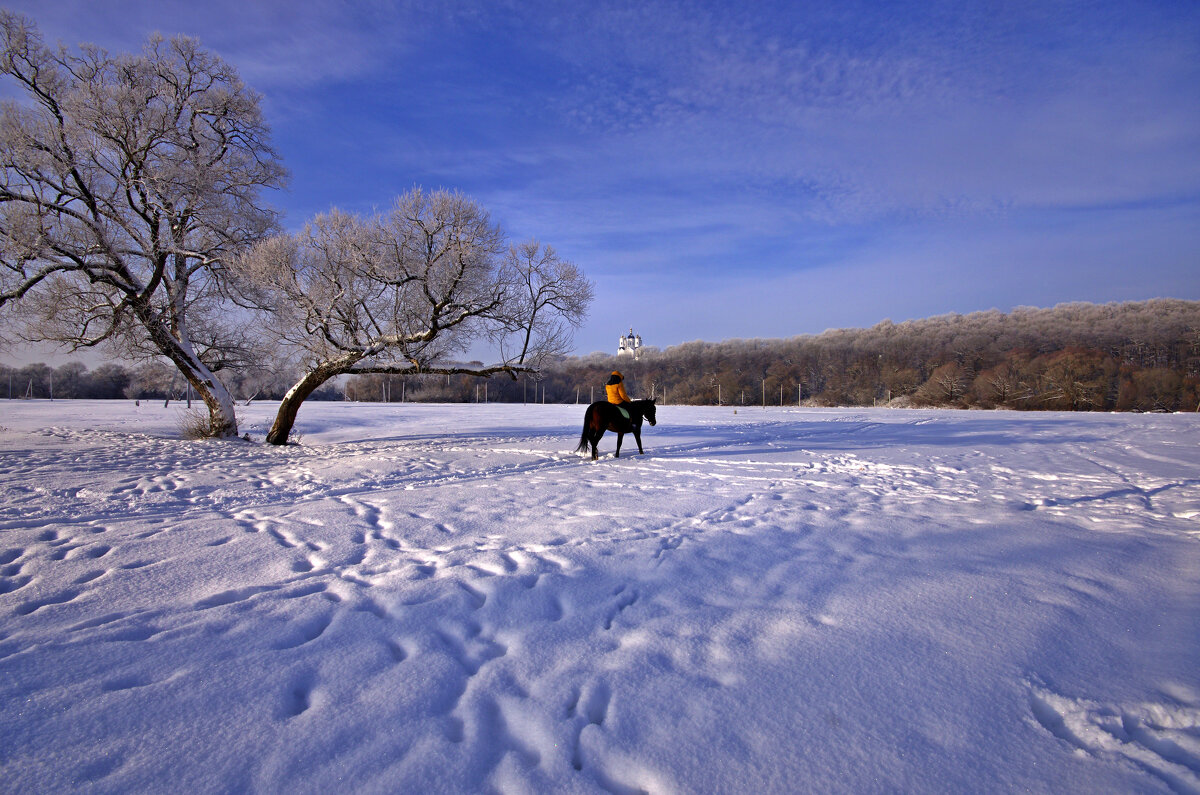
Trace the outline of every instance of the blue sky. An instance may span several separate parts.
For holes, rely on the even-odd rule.
[[[576,337],[576,352],[610,351],[631,324],[648,344],[664,347],[690,340],[790,336],[954,312],[1168,297],[1200,299],[1200,2],[921,1],[917,2],[406,2],[4,1],[0,3],[34,18],[48,41],[91,41],[113,50],[135,50],[153,31],[193,35],[233,64],[262,97],[277,147],[293,175],[289,191],[270,197],[292,228],[331,206],[368,212],[413,186],[456,188],[477,198],[516,240],[535,236],[581,266],[598,287],[592,313]]]

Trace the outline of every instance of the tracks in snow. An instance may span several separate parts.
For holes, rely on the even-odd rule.
[[[337,726],[342,712],[383,725],[411,724],[454,768],[446,786],[545,789],[560,769],[609,791],[665,788],[646,767],[626,764],[637,709],[630,683],[657,677],[712,693],[736,686],[746,675],[745,661],[806,637],[831,637],[854,619],[838,609],[847,592],[922,564],[909,545],[931,514],[944,525],[988,514],[994,491],[1028,494],[1028,506],[996,505],[1001,512],[1033,506],[1071,518],[1105,505],[1129,504],[1133,519],[1199,509],[1194,480],[1135,486],[1122,469],[1059,480],[973,463],[973,451],[878,457],[863,448],[795,455],[805,439],[779,441],[766,432],[744,434],[737,444],[649,442],[649,455],[594,464],[574,455],[510,447],[511,440],[481,440],[478,444],[359,444],[353,466],[323,467],[317,449],[231,455],[215,463],[158,450],[154,474],[116,473],[108,491],[80,485],[36,497],[48,510],[30,518],[8,512],[0,555],[0,597],[13,611],[0,639],[0,660],[34,651],[116,644],[130,650],[128,669],[111,672],[86,698],[151,699],[179,682],[198,683],[190,655],[219,648],[218,671],[262,666],[262,696],[252,704],[282,736],[319,720]],[[188,582],[159,603],[106,609],[104,597],[168,569],[175,574],[212,563],[215,579]],[[1106,706],[1063,704],[1044,694],[1031,699],[1031,712],[1049,732],[1076,719],[1099,722]],[[1125,708],[1149,734],[1123,729],[1130,741],[1180,765],[1140,711]],[[253,582],[220,582],[220,567],[255,559]],[[190,533],[200,554],[183,564],[157,550],[179,550],[181,533]],[[870,423],[845,423],[843,438],[869,438],[877,429]],[[1069,587],[1106,597],[1103,584],[1073,578]],[[175,669],[138,667],[142,656],[174,659]],[[401,744],[387,758],[416,765],[418,753]],[[121,463],[97,454],[89,465]],[[57,565],[71,569],[67,578],[50,575]],[[496,465],[501,448],[514,460]],[[61,456],[44,471],[71,463]]]
[[[1176,793],[1200,793],[1200,702],[1191,694],[1176,693],[1175,697],[1156,702],[1120,704],[1070,698],[1055,693],[1039,683],[1029,683],[1030,713],[1042,728],[1074,749],[1092,755],[1131,763],[1167,784]]]

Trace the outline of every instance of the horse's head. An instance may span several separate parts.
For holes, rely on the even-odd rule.
[[[656,405],[653,398],[643,402],[643,413],[645,417],[649,422],[651,426],[656,425]]]

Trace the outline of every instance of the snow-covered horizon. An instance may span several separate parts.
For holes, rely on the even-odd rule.
[[[1200,416],[662,406],[640,457],[630,437],[614,460],[615,436],[605,435],[597,463],[577,453],[583,406],[306,403],[299,416],[300,445],[178,440],[180,410],[156,403],[0,400],[0,790],[16,792],[965,792],[1200,792]],[[261,441],[276,404],[239,407],[240,429]]]

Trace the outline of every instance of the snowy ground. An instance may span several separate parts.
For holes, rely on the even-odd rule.
[[[1200,416],[661,407],[642,458],[630,438],[619,460],[607,434],[597,463],[576,454],[582,406],[306,404],[297,423],[303,445],[279,449],[260,444],[273,405],[242,408],[241,423],[260,443],[177,441],[178,411],[158,404],[0,401],[0,791],[383,792],[1200,792]]]

